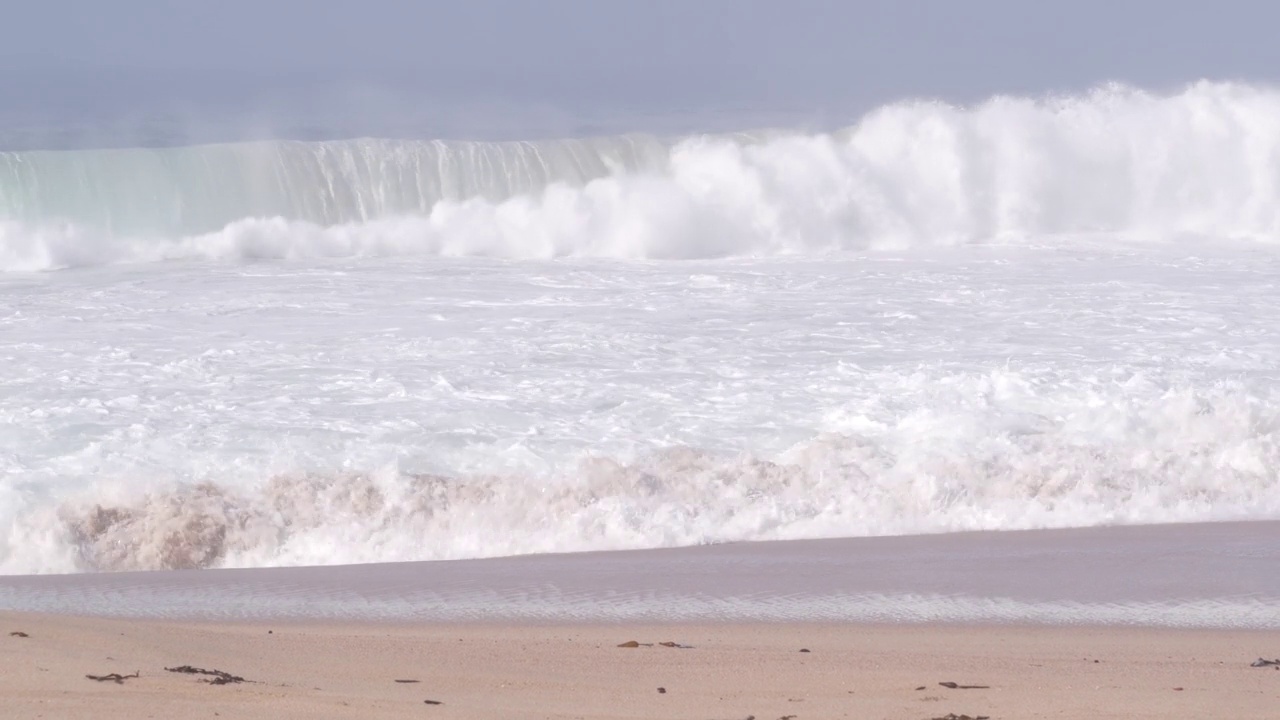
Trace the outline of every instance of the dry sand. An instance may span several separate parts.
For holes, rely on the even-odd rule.
[[[920,720],[951,714],[1000,718],[1280,718],[1280,671],[1249,666],[1259,655],[1280,656],[1280,632],[999,626],[811,624],[528,625],[325,623],[187,623],[11,613],[0,613],[0,716],[7,718],[486,718],[694,718],[702,720],[861,718]],[[226,671],[253,682],[214,686],[195,676],[164,671],[179,664]],[[141,676],[118,683],[93,681],[84,676],[139,671]],[[616,647],[630,639],[646,643],[674,641],[693,648]],[[989,689],[947,689],[938,684],[947,681]]]

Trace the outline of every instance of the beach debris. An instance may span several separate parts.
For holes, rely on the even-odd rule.
[[[644,643],[634,640],[630,640],[617,645],[617,647],[622,648],[654,647],[655,643]],[[672,641],[656,642],[657,646],[680,649],[693,649],[692,645],[686,645]]]
[[[810,649],[806,648],[801,648],[798,652],[805,653],[810,653],[811,651]]]
[[[431,705],[443,705],[442,701],[427,699],[424,700],[424,704]]]
[[[989,689],[991,686],[979,685],[961,685],[954,682],[947,681],[938,683],[942,687],[950,689]]]
[[[1262,658],[1260,658],[1251,663],[1251,667],[1275,667],[1280,668],[1280,659],[1269,660]]]
[[[212,670],[194,667],[189,665],[185,665],[170,668],[166,666],[165,670],[169,672],[188,674],[194,674],[212,676],[208,680],[201,680],[212,685],[224,685],[228,684],[249,682],[242,677],[233,675],[224,671],[214,669]]]
[[[421,682],[416,679],[395,679],[394,682],[404,684],[415,684]]]
[[[1185,689],[1182,687],[1173,687],[1175,688],[1171,688],[1175,691],[1182,691]]]
[[[656,691],[660,694],[666,694],[667,691],[665,687],[658,687]]]
[[[30,637],[28,633],[21,631],[14,631],[9,633],[10,638],[11,637],[26,638]]]
[[[965,714],[959,714],[949,713],[947,715],[933,718],[930,720],[989,720],[989,716],[980,715],[978,716],[972,716]]]
[[[915,691],[921,691],[926,690],[926,686],[919,686],[915,688]]]
[[[118,673],[112,673],[104,675],[85,675],[86,678],[100,682],[105,682],[110,681],[119,684],[123,684],[126,679],[140,678],[140,671],[135,671],[135,673],[128,675],[122,675]]]

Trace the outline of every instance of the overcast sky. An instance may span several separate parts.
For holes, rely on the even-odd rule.
[[[996,94],[1077,90],[1113,80],[1164,90],[1199,78],[1280,81],[1280,2],[962,0],[783,0],[507,0],[503,1],[335,0],[29,0],[11,3],[0,13],[6,36],[0,48],[0,118],[161,107],[270,107],[271,112],[341,113],[360,92],[388,107],[440,107],[448,100],[540,105],[561,118],[623,111],[653,115],[703,112],[709,117],[743,108],[794,114],[853,113],[896,98],[926,96],[965,102]]]

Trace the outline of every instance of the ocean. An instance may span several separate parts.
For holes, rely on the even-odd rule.
[[[909,100],[877,108],[829,132],[776,127],[715,134],[600,136],[501,142],[421,139],[279,140],[183,146],[0,151],[0,573],[10,575],[326,565],[711,545],[729,542],[1280,519],[1280,90],[1208,81],[1163,94],[1116,85],[1069,97],[996,97],[970,106]]]

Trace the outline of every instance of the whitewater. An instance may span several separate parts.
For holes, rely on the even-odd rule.
[[[0,574],[364,563],[787,539],[1280,518],[1280,331],[1280,91],[1241,84],[1201,83],[1165,95],[1120,86],[1055,98],[998,97],[967,108],[923,100],[884,106],[830,133],[781,129],[683,137],[623,136],[498,143],[447,140],[270,141],[187,147],[0,152]]]

